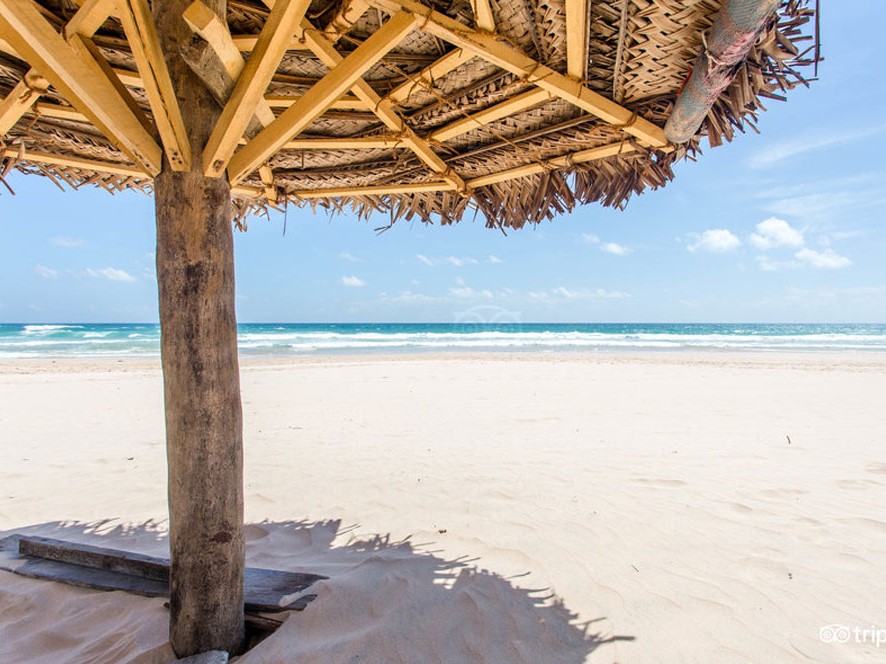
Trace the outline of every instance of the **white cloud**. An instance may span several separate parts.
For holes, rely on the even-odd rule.
[[[35,266],[35,272],[41,277],[48,279],[54,279],[58,278],[59,274],[58,270],[53,269],[39,264]]]
[[[417,254],[416,257],[418,260],[426,265],[430,266],[434,266],[436,264],[431,259],[426,256],[422,254]]]
[[[809,248],[805,248],[795,253],[795,258],[799,261],[819,269],[841,269],[849,266],[853,263],[849,258],[839,255],[830,249],[820,252]]]
[[[113,281],[128,282],[133,282],[137,280],[126,271],[110,267],[97,269],[88,268],[85,273],[91,277],[102,278]]]
[[[609,242],[601,245],[600,247],[601,251],[615,255],[620,256],[624,256],[631,253],[631,249],[622,245],[613,242]]]
[[[489,299],[493,298],[493,294],[490,290],[486,289],[479,291],[467,286],[460,286],[449,289],[449,294],[454,297],[465,299],[475,299],[480,298]]]
[[[338,257],[343,260],[351,262],[361,262],[361,260],[355,256],[347,252],[341,252]]]
[[[741,240],[727,229],[709,229],[700,234],[690,234],[695,241],[686,246],[690,252],[704,251],[715,253],[724,253],[732,251],[738,248],[741,244]]]
[[[761,251],[779,247],[801,247],[805,244],[802,232],[792,227],[787,221],[774,217],[770,217],[756,225],[756,232],[750,235],[750,243]]]
[[[597,244],[600,242],[600,238],[597,235],[585,233],[581,235],[583,241],[589,244]]]
[[[61,236],[54,236],[49,238],[49,243],[55,246],[70,248],[75,248],[84,246],[86,244],[84,240],[79,238],[72,238]]]
[[[356,276],[342,276],[341,281],[342,285],[349,287],[357,287],[355,288],[363,287],[367,284],[365,281]]]
[[[504,263],[504,260],[499,257],[495,255],[490,255],[487,260],[489,263],[494,264],[499,264]]]

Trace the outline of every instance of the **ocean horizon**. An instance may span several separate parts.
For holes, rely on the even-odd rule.
[[[451,323],[243,323],[238,325],[238,346],[242,355],[286,356],[291,355],[438,352],[547,352],[708,351],[886,351],[886,324],[658,323],[537,323],[466,321]],[[157,323],[0,323],[0,359],[52,357],[137,356],[157,356],[160,350],[160,329]]]

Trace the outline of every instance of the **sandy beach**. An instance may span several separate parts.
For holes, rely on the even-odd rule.
[[[292,613],[274,635],[235,661],[244,663],[445,663],[879,662],[886,656],[886,515],[886,356],[877,353],[753,354],[677,353],[646,354],[411,355],[245,360],[242,367],[246,460],[247,565],[328,575],[311,590],[319,596],[303,613]],[[80,360],[6,361],[0,365],[0,534],[29,533],[165,556],[166,486],[161,377],[158,360]],[[0,662],[166,663],[172,659],[163,600],[84,590],[0,572]],[[848,629],[848,638],[833,638],[835,626]]]

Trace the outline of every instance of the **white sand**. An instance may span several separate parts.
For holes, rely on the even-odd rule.
[[[244,664],[306,663],[851,662],[886,662],[886,641],[877,647],[859,629],[886,628],[886,359],[877,355],[743,355],[701,354],[368,358],[248,362],[243,368],[249,565],[324,573],[331,578],[313,587],[319,596],[304,613],[293,613],[275,635],[238,660]],[[165,556],[165,467],[160,376],[154,361],[10,362],[0,368],[0,530],[34,533]],[[0,572],[0,662],[168,662],[164,600],[86,591]],[[819,629],[835,623],[854,631],[844,644],[822,643]]]

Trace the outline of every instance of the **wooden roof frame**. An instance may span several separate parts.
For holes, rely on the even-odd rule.
[[[198,0],[185,13],[186,22],[213,48],[234,86],[204,151],[203,171],[214,178],[226,174],[234,186],[257,170],[269,200],[276,200],[272,172],[265,164],[278,150],[382,149],[401,148],[410,150],[440,179],[438,184],[382,187],[385,192],[454,191],[470,196],[470,189],[551,168],[557,159],[465,180],[438,155],[435,146],[519,112],[559,98],[633,136],[641,148],[671,150],[661,128],[585,86],[588,0],[567,0],[567,74],[561,74],[507,45],[496,34],[490,0],[472,0],[477,29],[470,28],[413,0],[350,0],[321,32],[304,17],[310,0],[262,0],[271,10],[262,32],[249,44],[232,36],[224,22]],[[190,150],[146,0],[85,0],[60,37],[40,15],[33,0],[0,0],[0,26],[9,27],[0,49],[9,49],[48,73],[48,78],[75,108],[38,102],[39,94],[8,96],[2,103],[4,122],[33,110],[60,119],[88,119],[123,150],[148,177],[160,169],[160,148],[149,134],[154,124],[171,167],[181,171],[190,168]],[[520,94],[459,118],[423,137],[410,128],[397,110],[418,89],[431,87],[436,79],[477,57],[521,77],[532,88]],[[410,31],[419,28],[454,46],[452,50],[382,97],[361,77]],[[268,86],[284,53],[295,46],[311,51],[331,70],[300,98],[266,95]],[[392,132],[385,135],[334,139],[296,138],[313,120],[332,107],[369,110]],[[112,69],[97,53],[88,40],[111,14],[120,17],[139,72]],[[390,16],[380,38],[368,39],[345,57],[335,48],[336,43],[371,6]],[[295,192],[301,198],[360,196],[377,188],[354,187]],[[144,88],[155,121],[152,126],[138,110],[123,84]],[[251,120],[261,129],[250,139],[243,139]],[[613,150],[606,146],[590,151],[594,159]],[[69,81],[82,78],[88,82],[85,90]],[[251,48],[250,60],[244,61],[241,49]],[[11,27],[9,20],[23,17],[21,26]],[[111,112],[93,111],[110,106]],[[278,117],[272,108],[283,109]],[[625,151],[623,140],[617,153]]]

